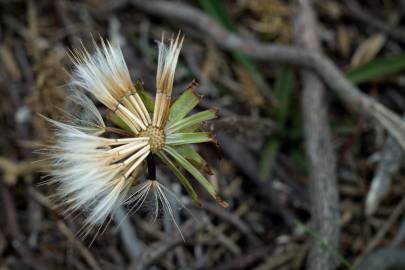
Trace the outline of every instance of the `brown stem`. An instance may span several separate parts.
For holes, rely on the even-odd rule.
[[[147,176],[149,180],[156,180],[156,168],[154,159],[153,154],[149,154],[147,157],[147,164],[148,172],[148,176]]]

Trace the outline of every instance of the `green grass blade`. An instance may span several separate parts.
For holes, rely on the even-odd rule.
[[[166,142],[164,142],[168,145],[177,145],[190,144],[197,143],[212,142],[213,140],[212,134],[208,132],[195,132],[191,133],[178,133],[170,134],[166,136]]]
[[[395,74],[405,69],[405,52],[394,57],[384,58],[378,58],[366,64],[356,68],[349,70],[346,74],[349,79],[354,83],[358,84],[372,80],[379,79],[386,76],[390,75]]]
[[[279,140],[275,138],[271,138],[266,144],[263,151],[262,150],[259,166],[259,173],[260,179],[264,181],[268,179],[271,173],[272,167],[273,169],[275,159],[277,154],[279,150],[280,145]]]
[[[189,194],[192,199],[196,204],[200,206],[201,202],[198,195],[195,191],[188,179],[184,176],[181,172],[165,153],[162,151],[157,154],[160,159],[169,167],[178,178]]]
[[[237,28],[234,25],[227,13],[223,5],[222,4],[221,0],[199,0],[200,4],[203,8],[209,15],[215,19],[223,26],[228,30],[233,32],[237,32]]]
[[[278,126],[284,126],[290,109],[290,104],[291,96],[294,84],[294,74],[291,68],[284,67],[278,72],[277,79],[275,85],[275,93],[277,101],[277,109],[275,115]]]
[[[288,117],[288,114],[290,110],[290,105],[293,87],[294,85],[294,74],[291,68],[285,67],[279,71],[275,84],[275,95],[277,106],[276,110],[274,113],[274,117],[282,134],[285,128],[285,123]],[[268,140],[263,151],[262,150],[259,166],[259,175],[262,180],[267,180],[269,177],[274,164],[274,161],[276,157],[280,147],[280,138],[277,136],[271,136]]]

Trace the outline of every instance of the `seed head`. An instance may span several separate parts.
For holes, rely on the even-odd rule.
[[[52,162],[51,183],[57,184],[60,202],[65,205],[68,213],[81,210],[88,214],[83,229],[84,235],[96,225],[102,226],[110,215],[123,205],[131,205],[131,211],[136,211],[142,206],[148,196],[154,196],[156,209],[161,204],[176,224],[169,198],[170,191],[155,179],[144,180],[146,159],[148,163],[148,176],[153,178],[155,166],[150,155],[158,156],[176,175],[194,202],[199,203],[199,197],[184,173],[185,170],[196,179],[220,205],[225,205],[212,184],[205,177],[202,172],[210,172],[207,164],[191,145],[195,143],[213,142],[213,137],[210,133],[200,131],[203,122],[215,118],[217,114],[211,110],[203,111],[189,115],[202,98],[195,93],[196,83],[194,82],[172,103],[171,99],[175,71],[180,51],[184,38],[178,34],[176,38],[171,38],[169,48],[165,44],[164,36],[159,44],[159,53],[156,78],[156,96],[154,101],[151,100],[140,82],[133,83],[119,46],[101,40],[101,46],[95,45],[95,52],[91,54],[85,49],[72,51],[72,58],[75,64],[72,73],[72,78],[69,87],[74,94],[72,100],[82,110],[80,115],[70,114],[72,119],[64,123],[49,119],[56,129],[56,142],[48,148],[49,157]],[[106,126],[102,116],[93,102],[86,94],[91,96],[107,107],[110,121],[114,123],[114,127]]]
[[[164,130],[160,128],[150,125],[151,126],[147,126],[145,130],[142,130],[139,134],[140,137],[147,137],[149,138],[149,142],[151,153],[155,154],[162,150],[165,144],[165,137]]]

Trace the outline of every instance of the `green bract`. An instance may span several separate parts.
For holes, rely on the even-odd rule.
[[[176,99],[171,104],[168,119],[164,128],[165,136],[165,146],[159,151],[156,154],[165,165],[175,174],[187,191],[194,202],[201,205],[199,197],[190,182],[180,169],[184,169],[194,177],[208,192],[208,193],[225,207],[228,206],[219,196],[214,186],[206,178],[203,174],[213,174],[207,163],[198,153],[191,144],[211,142],[217,144],[211,132],[201,132],[199,130],[204,122],[216,118],[217,114],[217,110],[207,110],[193,114],[191,113],[201,100],[201,96],[197,95],[195,91],[197,84],[194,80],[187,89]],[[142,83],[136,82],[135,86],[149,112],[153,113],[154,102],[150,96],[143,87]],[[117,118],[118,121],[113,121],[122,128],[125,128]]]

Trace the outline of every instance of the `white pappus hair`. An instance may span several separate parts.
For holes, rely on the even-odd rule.
[[[52,170],[52,182],[58,184],[58,195],[62,204],[67,205],[67,213],[81,209],[88,213],[86,224],[102,224],[108,216],[127,200],[130,195],[129,191],[135,180],[140,175],[141,164],[149,153],[150,148],[147,137],[120,139],[109,139],[86,133],[73,126],[57,122],[53,122],[57,129],[56,137],[57,143],[51,148]]]
[[[126,65],[119,47],[101,41],[101,48],[96,46],[96,51],[94,55],[90,55],[86,50],[76,51],[72,54],[75,64],[71,81],[69,85],[71,91],[70,102],[80,109],[79,111],[66,113],[70,120],[63,122],[48,119],[55,129],[55,143],[46,150],[47,155],[51,162],[50,182],[58,185],[56,197],[59,204],[66,207],[66,213],[72,213],[79,209],[85,211],[87,215],[83,229],[88,228],[87,233],[95,225],[103,225],[110,214],[111,214],[131,196],[131,189],[138,179],[142,170],[143,162],[150,153],[149,137],[135,137],[117,139],[101,137],[107,130],[103,118],[95,105],[82,91],[89,93],[111,110],[115,110],[121,98],[131,96],[127,107],[120,105],[120,111],[114,113],[121,113],[122,118],[136,132],[142,129],[150,120],[146,115],[147,111],[137,97]]]
[[[153,124],[158,127],[163,127],[168,115],[173,87],[174,76],[181,48],[184,40],[184,36],[180,39],[180,32],[175,39],[171,39],[169,47],[166,46],[164,42],[164,36],[162,36],[162,41],[158,43],[159,52],[158,59],[158,64],[156,76],[156,90],[157,88],[156,96],[153,119]]]
[[[134,91],[132,82],[122,52],[118,46],[113,45],[101,39],[101,48],[95,45],[96,52],[92,55],[83,46],[82,50],[76,50],[71,53],[71,56],[75,64],[73,71],[73,77],[71,84],[79,87],[90,93],[111,110],[113,110],[121,98],[127,94]]]
[[[69,99],[80,111],[66,113],[70,120],[63,122],[48,119],[55,129],[55,143],[47,148],[47,155],[51,162],[50,178],[49,182],[57,185],[57,192],[55,196],[58,200],[58,204],[66,207],[65,213],[69,214],[82,209],[87,215],[80,234],[86,236],[95,225],[101,227],[120,206],[128,205],[130,213],[138,210],[148,198],[152,198],[154,221],[159,213],[159,208],[168,213],[178,229],[180,228],[175,221],[171,202],[181,203],[173,193],[156,180],[147,180],[142,183],[140,177],[144,170],[144,161],[152,151],[149,134],[144,132],[149,126],[160,127],[164,126],[170,104],[174,73],[183,40],[177,36],[176,40],[172,40],[168,49],[163,43],[159,43],[159,56],[157,78],[157,92],[153,122],[132,82],[120,48],[102,40],[100,48],[95,44],[95,53],[91,55],[85,48],[72,52],[71,56],[75,62],[70,87],[73,94]],[[106,126],[102,117],[95,104],[84,93],[90,94],[110,110],[128,126],[134,136],[126,138],[108,138],[102,136],[113,129]]]

